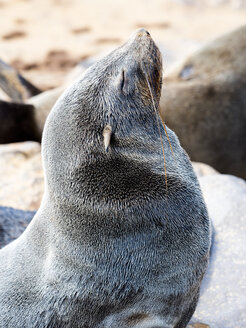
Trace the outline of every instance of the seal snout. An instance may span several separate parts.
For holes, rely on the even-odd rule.
[[[129,42],[137,43],[141,42],[142,44],[142,42],[146,43],[144,42],[150,43],[148,42],[153,42],[152,38],[149,32],[144,28],[140,28],[133,32],[129,40]]]
[[[146,91],[149,87],[146,82],[150,83],[154,96],[157,100],[158,103],[159,101],[162,79],[162,60],[160,51],[146,28],[139,28],[131,35],[128,41],[115,52],[115,57],[117,60],[117,65],[121,64],[121,69],[116,71],[118,71],[116,83],[118,91],[122,92],[123,95],[128,96],[134,93],[143,96],[142,100],[146,99],[145,95],[150,91]]]
[[[140,29],[136,30],[136,35],[140,37],[145,36],[150,37],[151,36],[149,32],[144,28],[138,28]]]

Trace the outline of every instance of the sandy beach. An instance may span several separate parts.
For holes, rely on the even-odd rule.
[[[162,51],[164,60],[164,72],[175,62],[194,50],[207,41],[238,27],[246,22],[246,9],[243,1],[199,1],[157,0],[151,1],[145,0],[127,1],[119,0],[90,0],[0,0],[0,58],[17,68],[28,78],[40,88],[44,90],[52,88],[61,84],[70,70],[80,61],[108,52],[125,41],[134,30],[140,27],[144,27],[148,29]]]

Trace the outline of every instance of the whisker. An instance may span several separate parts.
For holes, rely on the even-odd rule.
[[[146,75],[145,73],[145,75],[147,83],[150,93],[152,101],[156,116],[157,125],[160,137],[162,149],[164,162],[165,181],[166,187],[166,191],[168,190],[167,179],[166,163],[164,147],[163,139],[161,133],[160,126],[158,118],[159,117],[155,104],[152,91],[150,85],[150,84]]]
[[[169,145],[173,156],[175,158],[173,159],[177,159],[175,157],[174,151],[173,153],[173,149],[169,138],[166,128],[166,125],[162,117],[161,118],[161,114],[160,117],[162,124],[163,127],[168,140]]]

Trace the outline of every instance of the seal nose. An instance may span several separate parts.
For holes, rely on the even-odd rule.
[[[150,34],[145,28],[141,28],[136,31],[137,36],[141,36],[139,37],[144,36],[150,36]]]

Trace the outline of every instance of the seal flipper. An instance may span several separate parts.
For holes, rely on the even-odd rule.
[[[27,98],[37,95],[41,93],[41,90],[40,90],[28,81],[20,74],[19,75],[18,71],[0,59],[0,86],[2,89],[13,101],[18,102],[22,102]]]

